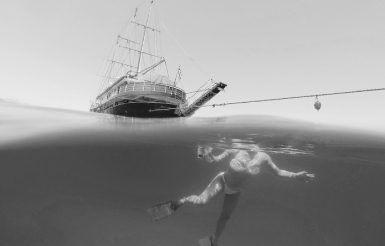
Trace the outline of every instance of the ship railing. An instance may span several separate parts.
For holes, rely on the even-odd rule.
[[[160,83],[148,82],[133,82],[125,82],[98,99],[97,101],[99,104],[103,104],[112,98],[120,95],[127,94],[131,92],[138,92],[138,94],[144,95],[148,94],[149,95],[154,94],[152,95],[162,96],[166,98],[173,98],[182,101],[186,101],[186,93],[182,90],[172,85]]]
[[[118,94],[120,94],[132,92],[156,92],[161,93],[170,97],[176,98],[180,100],[185,100],[186,98],[186,94],[180,89],[171,85],[155,83],[135,82],[131,82],[129,83],[125,83],[119,86],[118,90]]]

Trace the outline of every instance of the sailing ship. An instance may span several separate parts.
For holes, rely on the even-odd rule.
[[[139,11],[136,7],[134,16],[130,19],[129,24],[131,32],[119,34],[116,42],[115,49],[112,53],[111,58],[107,60],[107,67],[102,79],[102,88],[91,107],[89,111],[131,117],[155,118],[176,117],[185,117],[190,116],[218,93],[226,87],[226,84],[221,82],[215,82],[193,101],[189,103],[186,93],[183,89],[177,86],[177,84],[181,78],[181,71],[180,66],[174,80],[170,79],[165,58],[156,53],[157,45],[151,46],[150,40],[156,40],[160,33],[160,30],[150,24],[151,11],[154,3],[153,0],[149,2],[148,12],[144,16],[145,22],[138,21]],[[163,75],[160,71],[162,65],[167,75]],[[155,38],[148,38],[152,34]]]

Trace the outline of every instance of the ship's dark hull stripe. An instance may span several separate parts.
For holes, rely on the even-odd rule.
[[[175,110],[176,105],[165,103],[133,103],[120,101],[118,105],[113,104],[109,107],[102,110],[92,110],[95,112],[111,114],[124,116],[129,117],[136,117],[153,118],[176,117],[180,117],[180,115],[176,114]],[[151,111],[157,109],[166,109],[168,108],[173,108],[175,109],[157,111]]]

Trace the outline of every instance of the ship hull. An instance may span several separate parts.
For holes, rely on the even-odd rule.
[[[121,78],[96,98],[99,102],[98,106],[91,107],[90,111],[94,112],[111,114],[129,117],[156,118],[181,117],[181,115],[176,112],[180,112],[180,110],[176,110],[180,105],[184,105],[186,102],[186,93],[178,87],[167,84],[156,82],[142,82],[126,81],[125,78]]]
[[[128,117],[153,118],[163,118],[180,117],[182,116],[177,114],[175,108],[177,106],[169,103],[147,103],[129,102],[131,101],[126,102],[118,102],[118,104],[114,103],[114,105],[106,108],[100,107],[92,110],[90,110],[94,112],[103,113],[117,115]]]

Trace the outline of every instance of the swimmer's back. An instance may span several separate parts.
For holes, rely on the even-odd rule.
[[[250,156],[247,151],[242,150],[238,150],[235,155],[233,159],[234,159],[239,162],[240,162],[241,165],[246,166],[249,161],[251,160],[250,157]]]

